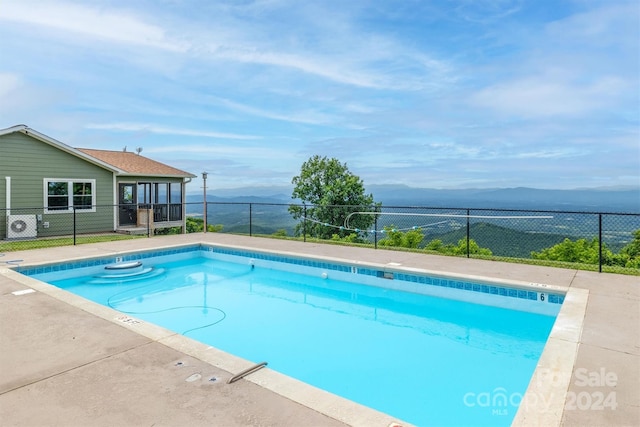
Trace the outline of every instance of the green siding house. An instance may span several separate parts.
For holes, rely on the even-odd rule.
[[[0,214],[6,221],[0,220],[0,239],[19,239],[66,235],[73,233],[133,232],[153,228],[180,227],[185,230],[185,203],[186,185],[195,175],[128,151],[112,151],[74,148],[23,125],[0,130]]]

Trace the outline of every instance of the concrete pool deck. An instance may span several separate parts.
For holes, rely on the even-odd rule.
[[[247,367],[241,360],[230,359],[211,348],[126,316],[113,317],[115,312],[54,288],[44,287],[5,268],[1,262],[20,258],[23,266],[91,257],[112,256],[116,253],[201,242],[377,264],[556,286],[572,290],[571,299],[582,301],[572,313],[563,313],[565,325],[544,351],[539,367],[550,367],[531,386],[527,396],[536,397],[536,402],[527,400],[531,410],[518,412],[515,425],[640,426],[640,277],[404,252],[368,249],[213,233],[131,240],[7,253],[0,261],[0,418],[2,426],[136,426],[140,425],[277,426],[386,426],[401,421],[308,387],[301,387],[266,368],[243,380],[227,385],[229,377]],[[572,359],[566,379],[555,368]],[[558,394],[548,392],[547,382],[558,387]],[[29,288],[37,292],[20,293]]]

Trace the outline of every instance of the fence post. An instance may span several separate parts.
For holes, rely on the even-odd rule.
[[[207,201],[205,200],[203,204],[203,232],[206,233],[207,231],[208,224],[206,223],[208,222],[207,219],[208,214],[207,209]],[[205,191],[206,193],[206,188]]]
[[[306,242],[306,219],[307,213],[306,204],[303,203],[303,219],[304,217],[303,224],[303,241]]]
[[[150,226],[151,216],[152,215],[151,213],[153,209],[153,205],[149,205],[150,207],[151,208],[147,209],[147,237],[150,238],[151,236],[150,232],[151,228]]]
[[[77,229],[76,212],[76,208],[77,207],[73,206],[73,244],[75,247],[76,243],[76,238],[77,232],[76,227]]]
[[[249,234],[251,238],[252,236],[252,203],[249,203]]]
[[[599,272],[602,273],[603,257],[603,252],[602,247],[603,249],[602,232],[602,213],[598,213],[599,219]]]
[[[203,184],[203,221],[204,219],[203,226],[203,232],[206,233],[208,225],[207,222],[207,184],[206,179],[207,181],[208,173],[206,172],[202,172]]]
[[[378,220],[377,214],[374,218],[374,249],[377,249],[378,237],[378,231],[377,233],[378,227],[378,223],[377,218]]]
[[[470,209],[467,209],[467,216],[466,235],[466,248],[467,258],[470,258]]]

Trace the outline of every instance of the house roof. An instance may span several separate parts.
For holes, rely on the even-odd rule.
[[[87,149],[77,149],[36,131],[25,125],[17,125],[12,127],[4,129],[0,129],[0,136],[18,132],[20,132],[53,146],[61,150],[111,171],[118,175],[139,175],[173,177],[192,178],[197,176],[192,174],[167,165],[130,152]]]
[[[122,151],[115,151],[78,148],[79,151],[93,157],[118,169],[122,170],[125,174],[138,175],[166,176],[181,177],[195,177],[195,175],[156,161],[132,152]]]

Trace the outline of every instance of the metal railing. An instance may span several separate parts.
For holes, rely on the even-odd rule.
[[[340,244],[354,244],[376,248],[420,251],[472,258],[515,261],[600,271],[640,274],[640,253],[636,253],[635,263],[620,254],[624,249],[628,252],[635,241],[640,252],[640,213],[501,209],[479,208],[440,208],[413,206],[348,206],[351,213],[339,221],[331,222],[315,218],[309,213],[315,206],[300,204],[208,202],[207,223],[218,232],[268,236],[280,238],[318,239]],[[372,218],[365,228],[353,225],[358,216]],[[196,203],[191,209],[187,205],[187,217],[202,214]],[[295,220],[290,212],[292,207],[297,207],[303,213]],[[345,206],[323,206],[324,209],[344,210]]]
[[[387,249],[419,251],[464,257],[524,262],[601,271],[640,274],[640,213],[487,209],[421,207],[417,206],[317,206],[301,204],[208,202],[185,203],[186,217],[182,227],[182,204],[156,208],[152,205],[107,205],[85,206],[66,212],[48,212],[43,208],[12,208],[10,212],[0,210],[6,220],[0,222],[0,252],[42,247],[169,234],[205,232],[203,213],[207,212],[207,231],[244,235],[309,240]],[[125,208],[135,209],[135,218],[121,214]]]

